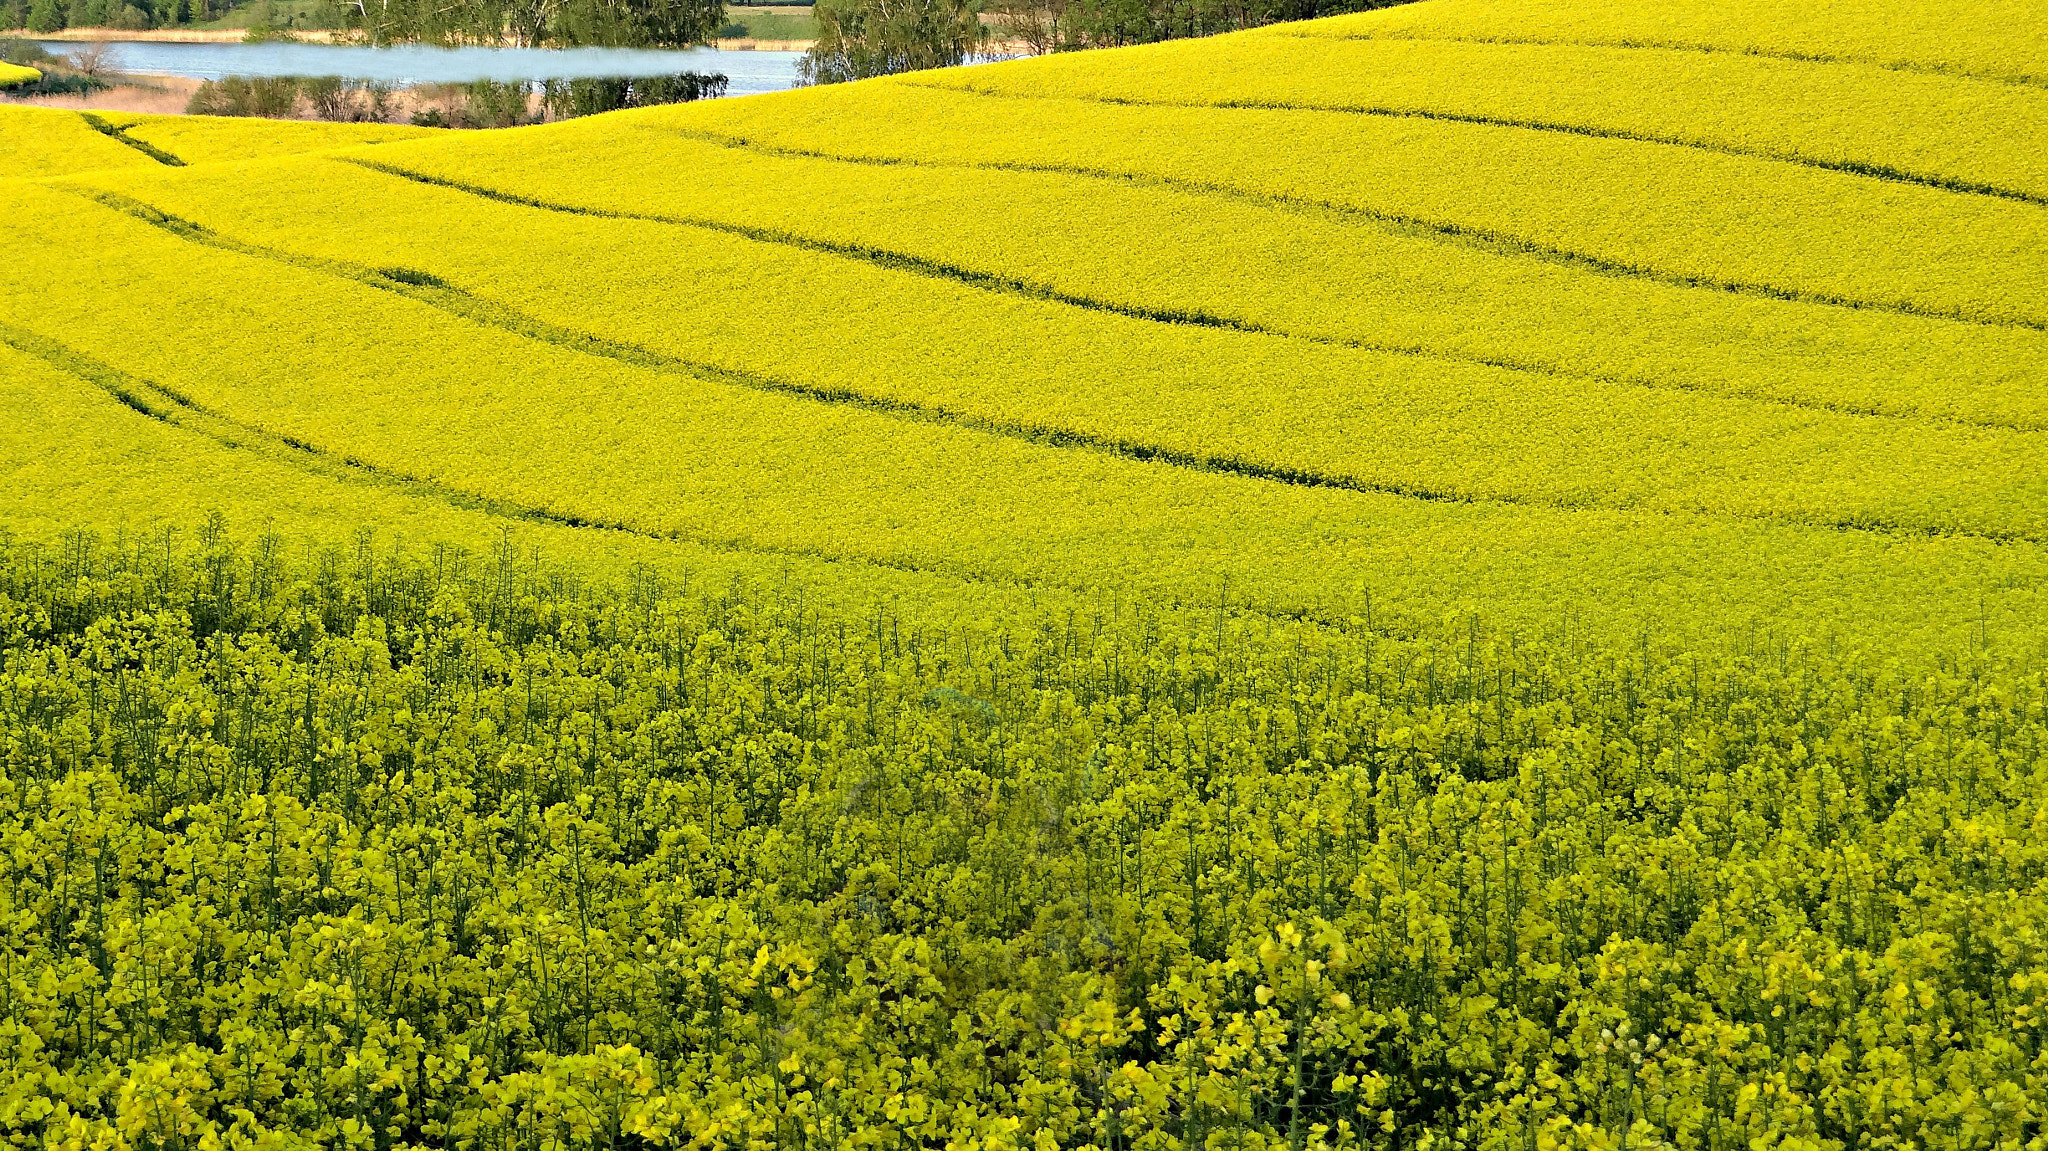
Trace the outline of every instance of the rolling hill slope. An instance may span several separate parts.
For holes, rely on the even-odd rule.
[[[2048,465],[2048,27],[2030,2],[1421,0],[1398,8],[1195,41],[1001,63],[485,133],[0,109],[0,1128],[74,1146],[1225,1149],[2038,1147],[2048,1116]]]
[[[406,130],[165,118],[87,126],[38,114],[50,155],[17,154],[22,175],[77,174],[10,189],[7,323],[291,442],[474,496],[640,534],[1057,588],[1107,588],[1162,603],[1205,603],[1225,581],[1256,608],[1335,619],[1362,589],[1410,619],[1463,609],[1531,627],[1599,602],[1599,631],[1727,635],[1753,628],[1936,648],[1995,631],[2034,642],[2048,517],[2044,202],[2031,48],[1859,23],[1838,55],[1747,44],[1663,61],[1691,24],[1588,46],[1535,6],[1502,16],[1502,37],[1475,40],[1456,5],[1425,6],[1125,52],[1028,61],[495,133],[444,134],[350,149]],[[136,323],[180,338],[137,343]]]

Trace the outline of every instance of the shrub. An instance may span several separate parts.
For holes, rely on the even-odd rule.
[[[542,88],[542,104],[551,118],[560,119],[596,114],[628,108],[680,103],[722,96],[729,82],[724,75],[687,72],[671,76],[620,78],[597,78],[547,81]]]

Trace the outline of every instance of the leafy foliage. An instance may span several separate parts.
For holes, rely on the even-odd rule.
[[[1216,614],[906,626],[889,612],[834,617],[761,587],[689,592],[652,575],[584,590],[511,552],[402,557],[363,546],[295,559],[275,536],[236,547],[213,520],[190,552],[161,539],[8,551],[0,565],[6,775],[0,785],[9,1124],[37,1138],[258,1143],[760,1146],[886,1140],[1014,1146],[1604,1146],[1905,1142],[2014,1147],[2040,1132],[2044,787],[2048,777],[2048,685],[2038,671],[1971,660],[1914,675],[1795,650],[1716,658],[1491,636],[1475,620],[1420,641]]]
[[[1298,21],[1390,6],[1407,0],[998,0],[985,6],[994,16],[997,35],[1020,42],[1037,54],[1087,48],[1112,47],[1211,35],[1281,22]]]
[[[542,87],[542,102],[551,118],[562,119],[633,108],[688,102],[723,96],[728,85],[728,77],[718,73],[684,72],[669,76],[589,78],[547,81]]]
[[[448,5],[428,0],[351,0],[342,7],[347,27],[365,34],[374,44],[417,41],[439,44],[512,42],[521,45],[679,47],[702,43],[723,23],[723,0],[468,0]]]
[[[217,80],[205,80],[195,89],[187,109],[190,114],[218,116],[251,116],[277,118],[291,116],[297,104],[301,85],[297,77],[247,77],[230,75]]]
[[[987,37],[976,6],[968,0],[822,0],[812,8],[817,27],[815,42],[797,65],[803,83],[826,84],[959,65],[982,47]]]

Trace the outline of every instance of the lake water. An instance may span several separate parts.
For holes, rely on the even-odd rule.
[[[210,79],[228,76],[334,76],[395,84],[446,83],[672,75],[683,72],[720,73],[729,77],[728,95],[745,95],[794,87],[800,52],[586,48],[561,49],[403,46],[378,48],[298,43],[173,43],[125,41],[113,43],[117,70]],[[42,42],[46,49],[59,55],[79,49],[75,42]]]

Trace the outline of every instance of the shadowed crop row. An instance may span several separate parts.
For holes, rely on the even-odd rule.
[[[1142,105],[1200,104],[1331,110],[1386,117],[1433,117],[1571,134],[1619,137],[1839,169],[1877,178],[2038,202],[2048,199],[2048,141],[2039,137],[2048,90],[1951,76],[1908,74],[1862,63],[1825,65],[1746,54],[1457,40],[1258,35],[1218,42],[1172,41],[1101,62],[1063,53],[1020,65],[919,76],[917,83],[1002,95],[1076,98]]]
[[[1603,274],[1518,251],[1487,248],[1317,210],[1054,172],[988,171],[964,165],[858,164],[791,156],[758,146],[718,148],[729,134],[700,139],[616,127],[576,134],[574,156],[527,155],[514,140],[465,140],[455,156],[408,146],[375,152],[385,166],[581,210],[661,214],[770,230],[844,246],[864,246],[1140,313],[1200,318],[1306,338],[1669,387],[1753,395],[1840,410],[1940,416],[2015,427],[2048,426],[2040,380],[2048,339],[2032,330],[1963,324],[1873,310],[1820,306]],[[591,174],[645,161],[689,171],[692,178],[649,189]],[[219,192],[183,198],[196,211],[212,199],[241,213],[268,213],[258,197],[238,195],[228,180]],[[989,204],[1005,205],[999,226],[990,226]]]

